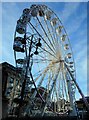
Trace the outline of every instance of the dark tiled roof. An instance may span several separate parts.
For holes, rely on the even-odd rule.
[[[4,62],[0,64],[1,67],[2,65],[2,68],[8,68],[14,71],[17,69],[12,65],[6,62]]]

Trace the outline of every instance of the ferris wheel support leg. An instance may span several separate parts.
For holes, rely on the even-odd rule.
[[[76,86],[79,92],[82,97],[84,103],[88,112],[89,112],[89,106],[87,101],[80,88],[73,76],[66,64],[67,63],[64,63],[70,75]]]
[[[70,116],[77,116],[77,112],[73,101],[72,90],[70,80],[67,80],[68,92],[69,94],[70,106],[73,108],[69,110],[72,111],[70,112]]]

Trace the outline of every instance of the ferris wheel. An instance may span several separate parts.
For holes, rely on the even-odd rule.
[[[13,103],[12,108],[15,108],[19,106],[21,107],[22,114],[25,115],[33,116],[40,115],[42,116],[47,115],[51,116],[52,115],[68,114],[68,111],[70,111],[70,114],[76,115],[75,97],[75,93],[76,87],[73,78],[76,79],[75,70],[75,66],[74,61],[73,54],[68,36],[66,31],[61,21],[55,13],[49,8],[45,5],[35,5],[35,4],[28,8],[24,9],[22,14],[17,23],[14,38],[14,42],[13,46],[15,59],[17,74],[18,72],[20,80],[17,80],[17,86],[15,83],[15,89],[13,97]],[[23,106],[21,101],[26,101]],[[21,100],[18,104],[18,99]]]

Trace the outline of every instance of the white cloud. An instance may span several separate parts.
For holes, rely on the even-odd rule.
[[[85,41],[83,40],[81,41],[79,41],[78,44],[77,44],[74,46],[76,51],[75,54],[75,58],[76,72],[76,80],[80,88],[84,94],[85,95],[87,95],[87,44],[85,39]]]
[[[70,24],[66,25],[68,26],[68,34],[70,35],[77,31],[82,25],[84,20],[85,20],[85,24],[87,24],[87,14],[86,13],[88,12],[84,12],[84,13],[76,17],[75,19],[71,20]],[[80,30],[84,32],[86,31],[82,30]]]
[[[84,25],[88,24],[87,23],[87,6],[86,2],[83,6],[83,4],[79,2],[80,3],[75,3],[69,2],[71,3],[65,3],[65,5],[62,11],[59,15],[61,15],[58,17],[62,19],[61,20],[64,26],[65,27],[68,34],[70,36],[73,34],[74,37],[74,32],[76,32],[76,30],[79,34],[80,30],[79,32],[78,29],[83,26],[85,26],[86,27],[86,29],[88,28]],[[86,32],[86,30],[81,29],[81,34],[82,32]],[[80,11],[81,8],[81,13]]]
[[[73,14],[77,9],[79,7],[80,3],[74,3],[70,2],[72,3],[65,3],[64,9],[63,10],[61,14],[61,17],[59,17],[63,19],[61,20],[65,23],[68,19],[69,21],[69,18],[72,14],[73,16]]]

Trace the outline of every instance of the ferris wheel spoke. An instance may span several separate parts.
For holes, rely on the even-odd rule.
[[[49,45],[40,34],[32,24],[33,23],[29,22],[31,25],[35,30],[38,34],[43,40],[44,42],[48,47],[49,48],[50,48],[51,52],[52,50],[55,55],[55,53]]]
[[[64,69],[62,74],[63,74],[64,85],[65,95],[67,102],[68,100],[68,94],[67,85],[66,80],[67,82],[65,75],[65,69]]]
[[[51,39],[49,38],[49,35],[50,35],[53,41],[53,39],[47,24],[46,24],[47,28],[49,34],[47,34],[46,30],[43,27],[38,17],[37,17],[38,22],[39,22],[43,31],[44,31],[45,35],[49,41],[50,46],[52,46],[53,49],[55,53],[55,48],[52,42],[51,42]],[[45,21],[45,20],[44,21]],[[45,23],[46,23],[46,22]]]
[[[41,73],[37,78],[36,77],[34,81],[36,82],[40,77],[40,80],[37,86],[37,88],[40,88],[41,87],[45,77],[49,69],[48,70],[48,66],[44,71],[43,73],[42,71],[42,75]],[[37,91],[35,90],[33,94],[34,96],[35,94],[34,98],[36,95]],[[46,79],[48,79],[47,77]]]
[[[43,56],[39,54],[38,57],[39,55],[39,59],[44,59],[48,61],[54,61],[51,59],[49,59],[44,56],[44,53]]]
[[[49,65],[41,70],[41,74],[36,78],[34,78],[35,82],[37,81],[40,76],[42,76],[42,74],[43,74],[47,71],[53,67],[54,66],[50,66],[51,64],[50,62]],[[35,73],[36,74],[39,72]],[[34,76],[34,75],[33,74],[33,76]]]
[[[49,72],[51,72],[52,74],[52,75],[48,74],[48,82],[47,87],[47,91],[49,94],[51,84],[51,80],[53,77],[53,75],[51,68]]]
[[[29,22],[34,29],[35,29],[39,36],[40,36],[50,49],[51,51],[46,50],[45,48],[41,47],[40,48],[48,53],[53,56],[56,57],[55,54],[50,53],[52,52],[52,50],[45,40],[44,39],[35,28],[30,22]]]
[[[40,47],[41,49],[47,52],[51,55],[55,57],[56,58],[55,54],[50,53],[53,51],[48,51],[48,50],[42,47]],[[47,36],[41,36],[40,34],[40,36],[42,39],[46,37]],[[32,28],[33,28],[32,30],[34,31],[34,27],[30,22]],[[36,31],[38,32],[37,29]],[[49,46],[48,44],[47,46]],[[34,34],[35,34],[36,33],[34,33]],[[35,46],[35,45],[34,44],[34,46]],[[50,49],[51,49],[51,48],[50,47]]]
[[[41,47],[41,49],[48,53],[50,55],[56,58],[55,54],[53,54],[46,49]]]
[[[47,24],[47,21],[44,19],[46,25],[48,30],[49,34],[51,37],[51,41],[50,41],[53,48],[55,49],[55,44],[53,36],[52,35],[55,33],[51,33],[51,32]]]
[[[59,93],[57,86],[56,88],[57,84],[57,82],[56,80],[55,88],[57,101],[59,101],[59,97],[58,93]]]
[[[56,70],[56,74],[53,78],[53,82],[50,90],[49,98],[53,89],[57,79],[60,71],[60,67],[59,65],[57,72]]]
[[[51,23],[50,23],[52,34],[54,39],[53,43],[55,46],[56,48],[56,44],[55,44],[57,41],[55,36],[56,32],[54,32],[54,28],[52,27]],[[55,34],[54,35],[54,33],[55,33]]]
[[[43,52],[44,54],[44,51],[50,55],[56,58],[56,56],[46,49],[42,47],[41,47],[38,49],[43,50]],[[32,45],[36,48],[34,44]],[[39,53],[40,53],[40,52],[39,51]],[[38,55],[39,57],[39,54]],[[42,51],[41,51],[41,52],[42,52]]]
[[[62,99],[64,99],[64,91],[63,90],[65,90],[63,89],[64,86],[63,87],[64,79],[63,79],[63,74],[62,74],[63,68],[61,69],[61,93],[62,93]],[[62,66],[63,67],[63,66]]]
[[[45,35],[49,41],[50,45],[51,46],[52,46],[51,50],[54,52],[52,53],[56,53],[54,51],[55,49],[49,38],[49,37],[46,32],[40,21],[38,17],[36,17],[38,21],[41,26],[43,31],[44,31]],[[53,48],[54,49],[52,49],[52,48]]]
[[[38,88],[41,86],[44,79],[48,70],[46,70],[43,75],[38,85]]]
[[[46,99],[46,103],[42,111],[42,115],[43,117],[45,110],[46,105],[47,106],[49,100],[52,93],[52,91],[54,87],[54,85],[57,79],[60,69],[60,67],[59,67],[55,76],[54,76],[52,85],[49,93]]]
[[[33,59],[34,61],[34,63],[39,63],[42,62],[40,63],[44,62],[43,63],[48,61],[51,62],[53,60],[44,59],[46,58],[42,59],[38,58],[40,59]]]
[[[60,39],[59,41],[60,37],[60,36],[57,35],[56,28],[54,28],[54,32],[55,32],[56,39],[55,39],[58,46],[60,47],[60,43],[62,46]]]

